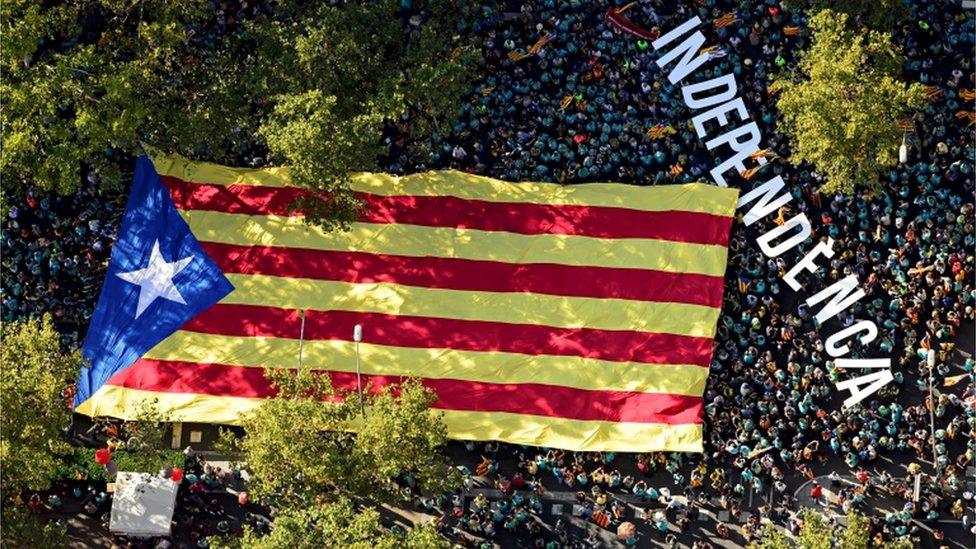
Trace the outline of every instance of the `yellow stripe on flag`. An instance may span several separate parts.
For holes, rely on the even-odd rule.
[[[447,196],[492,202],[510,202],[551,205],[581,205],[617,207],[656,212],[671,210],[707,213],[729,217],[734,215],[738,193],[738,189],[702,183],[646,187],[615,183],[591,183],[574,185],[528,182],[513,183],[455,171],[448,170],[428,172],[401,177],[384,174],[357,174],[352,176],[350,186],[355,191],[387,196]],[[158,173],[189,181],[219,185],[233,184],[278,187],[292,186],[288,168],[245,169],[228,167],[202,162],[190,162],[179,157],[154,155],[153,159]]]
[[[521,324],[531,324],[567,328],[587,327],[596,329],[649,331],[699,337],[713,337],[720,309],[698,305],[668,302],[647,302],[616,299],[554,296],[541,294],[468,291],[415,287],[389,283],[354,283],[257,275],[227,274],[235,289],[219,303],[328,311],[336,310],[468,320],[479,320]]]
[[[554,234],[526,235],[506,232],[447,227],[428,227],[404,224],[353,223],[349,231],[330,231],[307,225],[302,217],[268,216],[252,216],[209,211],[186,211],[182,214],[198,240],[205,242],[218,242],[245,246],[256,245],[425,257],[455,258],[513,263],[535,263],[641,269],[723,276],[726,268],[727,248],[719,245],[696,244],[653,239],[613,239]]]
[[[419,377],[497,383],[535,383],[593,390],[610,390],[677,394],[700,397],[704,390],[708,368],[692,365],[665,365],[610,361],[571,356],[531,355],[495,351],[490,352],[402,347],[364,343],[360,345],[361,371],[365,374]],[[144,358],[151,359],[254,367],[295,368],[299,343],[297,339],[266,337],[239,337],[177,331],[149,351]],[[304,340],[302,351],[304,368],[348,372],[356,372],[354,342],[334,340]]]
[[[702,452],[702,424],[671,425],[663,424],[575,420],[522,414],[435,410],[443,419],[452,438],[466,440],[497,440],[511,443],[563,448],[578,451],[591,451],[648,452],[664,448],[677,452]],[[129,420],[136,419],[141,401],[156,398],[162,410],[178,410],[181,415],[173,419],[206,417],[215,423],[238,425],[240,414],[250,412],[262,403],[264,399],[216,396],[197,394],[152,392],[105,385],[91,398],[78,407],[77,412],[91,416],[111,416]]]

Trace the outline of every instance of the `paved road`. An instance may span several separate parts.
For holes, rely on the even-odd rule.
[[[839,523],[846,525],[846,520],[829,477],[825,475],[806,482],[797,489],[795,493],[798,503],[798,508],[814,508],[828,516],[836,517]],[[930,535],[934,528],[941,529],[946,535],[943,543],[951,547],[962,549],[969,549],[973,547],[971,535],[963,530],[962,521],[950,517],[940,519],[936,521],[913,521],[920,529],[928,533],[923,539],[923,545],[935,547]],[[871,508],[880,513],[900,511],[905,501],[888,496],[879,490],[872,490],[873,495],[869,498],[868,502]],[[818,501],[811,497],[811,490],[813,482],[818,482],[824,490],[824,496]],[[853,486],[857,485],[855,477],[847,475],[839,477],[841,483]],[[966,476],[970,478],[976,475],[976,471],[971,467]],[[969,513],[971,519],[973,514],[970,508]]]
[[[571,532],[579,539],[583,539],[591,532],[597,532],[604,547],[626,547],[615,536],[616,526],[612,524],[607,528],[602,528],[590,520],[584,520],[578,516],[580,507],[577,503],[575,491],[556,491],[544,493],[542,510],[537,516],[541,524],[550,532],[556,520],[561,518],[569,524]],[[741,525],[746,522],[751,513],[743,512],[739,523],[730,522],[729,512],[703,509],[699,520],[682,533],[674,522],[676,512],[664,512],[668,520],[669,532],[677,534],[682,541],[678,547],[690,547],[692,540],[708,538],[719,547],[733,548],[742,546]],[[664,535],[653,530],[646,524],[644,511],[650,504],[622,494],[614,494],[614,498],[626,502],[626,511],[622,521],[630,521],[638,527],[640,547],[665,547]],[[481,494],[491,501],[496,501],[505,497],[499,490],[476,488],[464,494],[465,509],[474,510],[474,498]],[[402,518],[401,524],[406,525],[410,522],[427,522],[432,516],[408,510],[387,507],[388,515]],[[497,547],[518,546],[526,542],[524,536],[512,536],[500,530],[494,538]],[[715,528],[719,521],[725,522],[733,532],[729,539],[720,539],[715,532]],[[679,502],[687,504],[685,496],[674,496]],[[665,511],[664,506],[660,504],[654,506],[655,511]],[[717,499],[714,503],[717,508]]]

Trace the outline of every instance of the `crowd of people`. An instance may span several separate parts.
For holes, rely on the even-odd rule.
[[[973,17],[958,7],[911,1],[909,17],[893,33],[906,54],[902,77],[939,89],[906,128],[910,157],[886,174],[883,193],[826,196],[817,192],[823,181],[810,167],[774,162],[765,176],[781,175],[796,199],[770,218],[747,229],[737,223],[733,230],[726,295],[706,397],[707,452],[703,457],[656,456],[674,476],[672,489],[680,493],[695,484],[694,472],[712,477],[711,489],[734,500],[750,490],[789,496],[784,478],[797,472],[809,479],[839,467],[854,470],[875,465],[879,455],[904,454],[917,461],[935,459],[942,497],[923,514],[931,519],[974,502],[963,484],[976,448],[972,357],[954,354],[956,343],[974,319],[973,129],[957,112],[971,108],[973,82]],[[686,124],[692,115],[656,64],[647,42],[622,35],[604,18],[603,10],[578,3],[553,1],[522,7],[518,16],[487,11],[475,29],[485,36],[485,78],[465,106],[451,137],[433,136],[429,162],[418,167],[448,167],[512,180],[670,182],[700,181],[714,161]],[[637,3],[626,13],[654,34],[696,15],[707,23],[733,12],[737,23],[712,30],[711,41],[722,46],[701,79],[734,72],[750,112],[757,113],[770,150],[788,155],[788,140],[776,131],[768,77],[782,67],[789,71],[808,37],[801,31],[807,18],[776,1],[725,3],[709,0],[682,7],[655,2]],[[792,266],[785,257],[765,259],[752,240],[799,211],[816,221],[812,239],[799,246],[798,257],[828,237],[834,240],[832,259],[803,281],[804,289],[818,290],[852,273],[864,281],[867,295],[829,326],[820,326],[780,278]],[[834,383],[850,377],[824,353],[824,336],[861,318],[873,319],[881,330],[871,350],[854,344],[852,357],[892,356],[895,381],[852,411],[841,411]],[[395,170],[416,166],[404,149],[390,167]],[[542,36],[545,45],[530,59],[510,55],[526,51]],[[926,361],[930,348],[938,354],[932,373]],[[649,137],[648,129],[663,125],[672,129]],[[933,437],[929,411],[937,418]],[[881,530],[894,535],[903,531],[894,527]]]
[[[789,529],[799,527],[794,492],[799,483],[829,474],[840,507],[871,511],[867,498],[881,495],[905,504],[900,511],[872,516],[872,532],[880,541],[918,532],[912,520],[928,521],[939,537],[937,518],[957,518],[972,529],[973,490],[964,477],[976,451],[976,396],[973,358],[956,348],[975,318],[973,127],[956,112],[972,110],[974,15],[955,3],[910,0],[907,17],[892,31],[906,58],[902,78],[939,89],[905,128],[911,154],[884,177],[881,193],[828,196],[817,192],[823,181],[811,167],[776,160],[752,182],[780,174],[797,200],[749,228],[734,223],[725,296],[705,399],[706,453],[627,456],[474,444],[465,467],[472,495],[482,481],[505,496],[491,500],[476,496],[473,509],[464,507],[462,494],[424,497],[405,486],[404,500],[436,515],[460,544],[521,531],[550,546],[597,543],[594,535],[575,532],[562,520],[544,529],[536,520],[546,488],[578,491],[579,517],[608,529],[623,522],[626,504],[641,506],[650,529],[668,542],[715,505],[731,517],[714,528],[718,535],[756,536],[767,518]],[[458,26],[477,34],[483,48],[480,75],[450,135],[432,135],[422,143],[408,143],[409,119],[391,127],[383,169],[397,173],[449,168],[515,181],[674,183],[702,180],[715,161],[686,125],[692,115],[666,78],[648,41],[623,34],[604,17],[607,9],[624,3],[543,0],[484,9]],[[68,197],[15,196],[3,222],[2,318],[6,322],[50,311],[60,321],[67,345],[78,345],[94,305],[107,255],[117,230],[125,198],[102,191],[94,174],[79,193]],[[770,74],[794,68],[798,53],[809,41],[805,15],[776,0],[667,2],[637,2],[625,14],[652,34],[664,32],[695,14],[701,18],[710,44],[719,45],[700,78],[735,72],[744,101],[762,128],[766,147],[788,159],[788,140],[776,130],[774,95],[769,93]],[[802,210],[814,223],[813,237],[797,249],[796,260],[822,239],[833,238],[835,255],[802,281],[808,294],[853,273],[862,281],[867,295],[825,327],[780,279],[792,265],[790,257],[764,258],[753,238]],[[836,382],[850,377],[824,351],[825,336],[862,318],[873,319],[881,331],[869,349],[853,344],[852,357],[891,356],[895,381],[854,409],[841,411]],[[744,525],[738,520],[749,492],[764,495]],[[921,501],[911,502],[913,479],[926,474]],[[819,499],[824,487],[817,483],[804,494]],[[882,456],[911,466],[902,470],[878,459]],[[735,15],[731,25],[715,25],[726,13]],[[926,367],[929,349],[937,354],[936,367]]]
[[[172,519],[172,536],[149,538],[116,534],[111,536],[113,547],[132,549],[146,547],[157,549],[169,549],[175,547],[206,549],[214,537],[240,533],[244,525],[264,534],[269,531],[273,509],[249,501],[240,468],[226,464],[211,464],[199,454],[187,451],[183,463],[178,463],[179,478],[172,476],[173,468],[169,469],[169,479],[179,484]],[[31,512],[55,524],[64,525],[70,520],[89,529],[100,529],[103,534],[109,533],[114,493],[114,487],[107,480],[89,478],[84,467],[77,466],[69,477],[57,479],[49,490],[29,494],[26,503]]]
[[[6,322],[38,316],[50,312],[60,330],[64,345],[73,348],[80,346],[93,311],[110,248],[117,235],[125,202],[125,196],[106,192],[98,186],[96,178],[93,173],[77,193],[69,196],[30,194],[13,202],[6,213],[0,237],[3,253],[0,263],[3,269],[0,320]]]

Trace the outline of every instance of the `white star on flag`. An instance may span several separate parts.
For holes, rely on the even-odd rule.
[[[137,318],[159,297],[185,305],[187,303],[171,280],[193,260],[192,256],[170,262],[164,260],[159,249],[159,243],[158,239],[154,242],[149,263],[145,268],[129,272],[117,273],[119,278],[139,286],[139,298],[135,318]]]

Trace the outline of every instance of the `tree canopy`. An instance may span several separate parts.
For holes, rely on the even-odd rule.
[[[747,549],[791,549],[795,546],[786,535],[781,530],[767,525],[762,532],[761,538],[757,541],[749,544]]]
[[[421,25],[405,27],[397,18],[397,3],[388,0],[375,3],[347,3],[341,8],[324,4],[312,9],[293,3],[280,16],[257,30],[263,50],[260,73],[291,75],[274,91],[272,111],[257,132],[266,140],[274,160],[289,166],[293,182],[329,193],[330,200],[304,200],[300,205],[312,220],[326,223],[331,219],[349,219],[357,201],[341,183],[350,171],[375,169],[377,159],[386,150],[380,139],[385,123],[409,116],[419,134],[447,130],[459,110],[459,97],[466,91],[474,56],[473,49],[467,48],[452,27],[451,2],[430,2],[429,18]]]
[[[50,316],[46,315],[40,319],[5,324],[0,331],[0,351],[2,366],[0,378],[0,393],[2,397],[2,413],[0,417],[0,461],[2,465],[2,487],[4,499],[17,495],[22,489],[44,489],[48,487],[50,473],[59,465],[61,458],[70,449],[62,439],[62,430],[70,424],[71,414],[64,390],[77,377],[81,363],[80,352],[65,354],[60,349],[60,338],[52,325]]]
[[[841,549],[867,549],[870,545],[870,522],[867,517],[855,511],[853,511],[847,514],[847,525],[840,534],[840,545]]]
[[[61,438],[62,430],[70,424],[71,414],[63,389],[77,376],[81,362],[80,353],[62,354],[59,335],[53,329],[50,316],[46,315],[40,319],[5,324],[0,329],[0,391],[2,406],[0,413],[0,501],[3,546],[15,547],[64,547],[66,539],[65,528],[41,523],[27,511],[16,504],[24,490],[47,489],[53,471],[57,469],[70,448]]]
[[[215,127],[206,132],[197,132],[203,109],[220,103],[205,89],[185,89],[181,84],[204,79],[198,71],[208,70],[191,61],[193,53],[202,45],[191,42],[191,30],[205,22],[204,3],[197,0],[153,0],[135,3],[106,0],[47,4],[24,0],[16,0],[2,4],[2,17],[5,22],[5,46],[1,63],[6,75],[0,87],[7,102],[0,115],[5,131],[5,145],[0,161],[8,191],[28,185],[67,194],[78,187],[83,169],[90,168],[109,181],[118,180],[120,157],[137,152],[140,140],[160,141],[160,147],[180,143],[180,150],[194,149],[224,129]],[[205,95],[209,101],[192,101],[192,95]]]
[[[0,537],[3,547],[39,549],[57,549],[69,546],[69,541],[66,528],[52,523],[45,523],[38,520],[32,513],[22,506],[14,505],[4,505],[2,512],[2,528]]]
[[[824,9],[812,17],[809,25],[813,34],[812,45],[801,54],[798,66],[800,75],[783,75],[779,80],[781,91],[777,103],[782,119],[782,131],[789,138],[793,162],[809,162],[825,177],[824,193],[851,192],[858,186],[870,191],[880,190],[879,177],[896,162],[898,145],[904,136],[898,120],[924,104],[924,88],[918,83],[906,84],[898,80],[902,59],[889,34],[871,30],[851,30],[846,27],[847,15]]]
[[[220,548],[291,549],[302,547],[341,547],[353,549],[446,549],[451,545],[437,533],[436,529],[429,525],[414,527],[402,532],[397,532],[381,529],[378,512],[371,508],[357,508],[349,499],[341,498],[334,502],[303,508],[288,509],[276,515],[270,534],[262,535],[247,527],[240,538],[227,537],[216,542],[214,546]]]
[[[326,374],[285,370],[269,370],[267,375],[278,391],[276,397],[265,400],[257,409],[241,418],[245,436],[237,440],[225,431],[223,449],[242,452],[244,462],[252,477],[249,490],[254,497],[268,498],[283,507],[300,506],[304,502],[319,500],[331,501],[343,496],[380,501],[391,501],[396,495],[396,479],[429,493],[451,490],[458,485],[457,474],[439,450],[446,441],[446,429],[440,416],[428,408],[433,395],[417,383],[409,381],[397,387],[366,398],[365,420],[361,420],[359,399],[353,392],[339,401]],[[349,430],[356,427],[358,435]]]
[[[846,516],[847,525],[839,529],[835,536],[834,528],[824,515],[813,509],[804,509],[800,511],[801,526],[798,535],[790,538],[781,530],[768,526],[762,531],[761,539],[747,546],[752,549],[828,549],[835,547],[842,549],[866,549],[877,546],[886,549],[907,549],[914,546],[913,541],[907,536],[878,545],[873,543],[870,537],[870,521],[866,516],[856,511],[849,512]]]
[[[159,408],[159,401],[157,397],[143,399],[137,403],[135,413],[135,419],[125,422],[123,427],[125,447],[130,460],[129,470],[153,470],[154,465],[158,471],[158,464],[165,461],[167,457],[171,453],[165,439],[172,418]]]
[[[788,0],[785,4],[791,9],[800,9],[814,13],[821,10],[828,9],[841,13],[847,14],[851,23],[856,26],[868,26],[880,31],[890,30],[897,22],[909,13],[903,0]]]
[[[453,0],[429,0],[404,13],[395,1],[308,4],[295,0],[283,0],[266,11],[242,13],[233,21],[218,21],[205,0],[149,0],[134,3],[115,0],[78,0],[55,4],[13,0],[0,6],[0,16],[5,22],[5,44],[0,63],[6,75],[0,89],[7,101],[0,113],[5,143],[0,158],[7,193],[29,186],[68,194],[78,187],[86,170],[115,183],[143,144],[196,159],[236,165],[252,159],[290,165],[294,183],[318,191],[300,205],[308,219],[330,227],[343,226],[356,215],[357,201],[344,184],[350,172],[373,169],[383,151],[383,126],[408,114],[419,134],[450,127],[476,57],[465,36],[454,31],[452,13],[464,3]]]
[[[797,539],[799,546],[803,549],[831,549],[833,535],[831,526],[828,520],[821,514],[811,509],[803,509],[800,513],[800,517],[802,521],[802,526]]]

